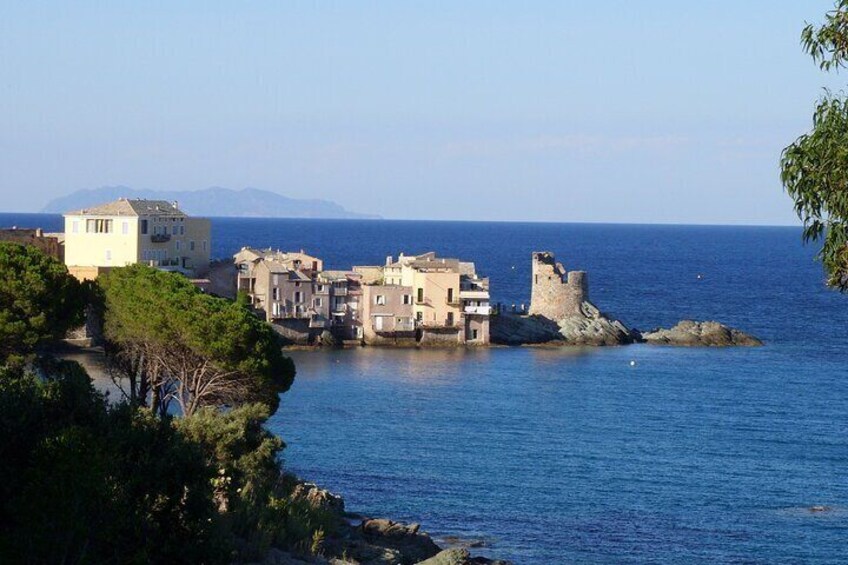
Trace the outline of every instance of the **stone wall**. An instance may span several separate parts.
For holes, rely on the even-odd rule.
[[[586,273],[582,271],[575,271],[567,272],[561,263],[556,262],[554,254],[550,252],[532,252],[532,272],[531,301],[529,314],[542,316],[551,320],[560,320],[574,316],[582,316],[581,305],[588,300],[588,278]]]
[[[454,327],[430,327],[421,329],[419,343],[421,347],[432,346],[436,347],[453,346],[460,346],[464,345],[462,329]]]
[[[57,259],[61,262],[64,262],[64,248],[57,234],[45,234],[41,228],[13,228],[0,228],[0,241],[12,242],[35,247],[47,254]]]

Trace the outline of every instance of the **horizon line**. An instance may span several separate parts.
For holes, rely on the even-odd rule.
[[[389,218],[385,217],[373,218],[320,218],[298,217],[268,216],[197,216],[212,219],[272,220],[341,221],[368,222],[430,222],[453,223],[492,223],[515,224],[559,224],[604,225],[648,226],[713,227],[792,227],[797,228],[804,227],[799,223],[794,224],[784,223],[742,223],[698,222],[652,221],[637,221],[577,220],[558,221],[548,220],[496,220],[462,219],[401,218]],[[0,214],[12,215],[57,216],[61,217],[63,213],[33,212],[4,212]]]

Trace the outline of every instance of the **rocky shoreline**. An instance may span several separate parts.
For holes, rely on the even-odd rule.
[[[492,316],[492,343],[511,346],[531,345],[566,346],[615,346],[641,343],[655,345],[702,347],[762,346],[763,342],[750,334],[714,321],[701,321],[683,320],[670,329],[658,328],[647,331],[629,328],[620,321],[606,316],[590,303],[584,303],[584,315],[572,316],[556,321],[537,315],[515,315],[511,314]]]
[[[331,516],[335,526],[320,543],[318,555],[298,553],[272,548],[257,565],[302,565],[310,564],[328,565],[512,565],[506,561],[471,556],[468,548],[481,546],[478,542],[464,543],[456,537],[450,547],[442,548],[417,524],[406,524],[382,518],[371,518],[347,512],[342,498],[312,483],[302,482],[293,490],[292,499],[305,502],[314,510]]]

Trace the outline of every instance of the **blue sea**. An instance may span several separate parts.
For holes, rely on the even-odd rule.
[[[299,374],[269,426],[287,442],[286,467],[344,496],[350,511],[419,523],[434,535],[483,541],[477,553],[530,564],[571,563],[839,563],[848,560],[848,298],[826,289],[812,247],[802,247],[798,228],[444,222],[214,219],[213,253],[225,258],[243,245],[301,249],[323,257],[328,268],[384,263],[386,255],[430,251],[474,261],[479,271],[490,277],[494,301],[521,304],[529,301],[530,252],[552,250],[568,269],[588,270],[591,299],[603,310],[640,329],[671,325],[683,318],[718,320],[759,336],[767,345],[752,349],[688,349],[639,345],[611,348],[497,348],[470,351],[365,349],[293,353]],[[60,228],[58,216],[0,215],[0,223]]]

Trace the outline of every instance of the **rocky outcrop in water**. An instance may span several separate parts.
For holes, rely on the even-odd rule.
[[[641,332],[639,341],[651,344],[681,346],[707,346],[716,347],[739,346],[762,346],[763,342],[757,338],[742,331],[714,321],[701,322],[689,320],[684,320],[668,330],[661,328],[645,332]]]
[[[311,483],[300,482],[294,488],[290,499],[304,501],[314,509],[325,512],[334,517],[335,526],[322,543],[321,556],[299,555],[278,549],[271,549],[263,561],[263,565],[301,565],[305,564],[354,565],[413,565],[421,563],[428,565],[510,565],[503,561],[495,561],[480,557],[472,557],[466,548],[450,548],[445,550],[437,545],[427,533],[420,530],[419,524],[406,524],[386,519],[372,519],[345,513],[344,499]]]
[[[492,343],[507,345],[540,345],[538,344],[601,346],[630,344],[634,341],[634,335],[624,324],[605,315],[596,307],[588,301],[582,303],[579,313],[557,320],[553,320],[539,315],[500,314],[492,317],[490,327]]]

